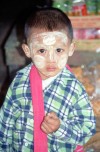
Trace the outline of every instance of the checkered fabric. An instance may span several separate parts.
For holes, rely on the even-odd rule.
[[[87,142],[90,138],[95,132],[95,123],[96,125],[94,114],[87,94],[83,86],[67,68],[65,67],[53,82],[48,86],[47,86],[43,92],[44,98],[44,103],[45,113],[53,111],[57,114],[61,122],[60,128],[52,134],[48,134],[48,152],[73,152],[77,145],[82,145]],[[3,105],[0,111],[0,152],[33,152],[34,142],[33,132],[34,128],[34,120],[32,104],[32,100],[30,91],[30,87],[29,74],[32,64],[30,64],[23,69],[17,72],[16,76],[11,84],[9,88]]]

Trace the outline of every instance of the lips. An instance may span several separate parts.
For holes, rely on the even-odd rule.
[[[56,69],[56,67],[52,66],[48,67],[47,66],[47,71],[55,71]]]

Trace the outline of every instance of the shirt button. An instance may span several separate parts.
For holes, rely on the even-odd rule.
[[[28,143],[25,143],[26,148],[28,145]]]

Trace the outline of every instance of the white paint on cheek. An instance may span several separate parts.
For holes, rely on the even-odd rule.
[[[47,45],[53,45],[56,41],[55,36],[53,35],[48,34],[47,36],[44,36],[43,41],[44,44]]]
[[[39,43],[36,43],[31,42],[29,45],[31,52],[31,53],[35,55],[36,51],[36,50],[40,48]],[[35,47],[34,46],[35,43]]]
[[[65,56],[61,58],[58,62],[58,68],[60,69],[64,68],[65,64],[66,66],[67,60],[68,58]]]
[[[41,69],[45,67],[45,58],[39,55],[35,55],[37,56],[34,56],[34,63],[37,68]]]
[[[29,46],[32,51],[32,42],[31,43],[30,41]]]

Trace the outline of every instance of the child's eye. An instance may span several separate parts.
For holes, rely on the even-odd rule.
[[[42,54],[46,53],[46,50],[45,49],[41,49],[37,51]]]
[[[64,50],[60,48],[57,48],[56,51],[58,53],[62,53]]]

